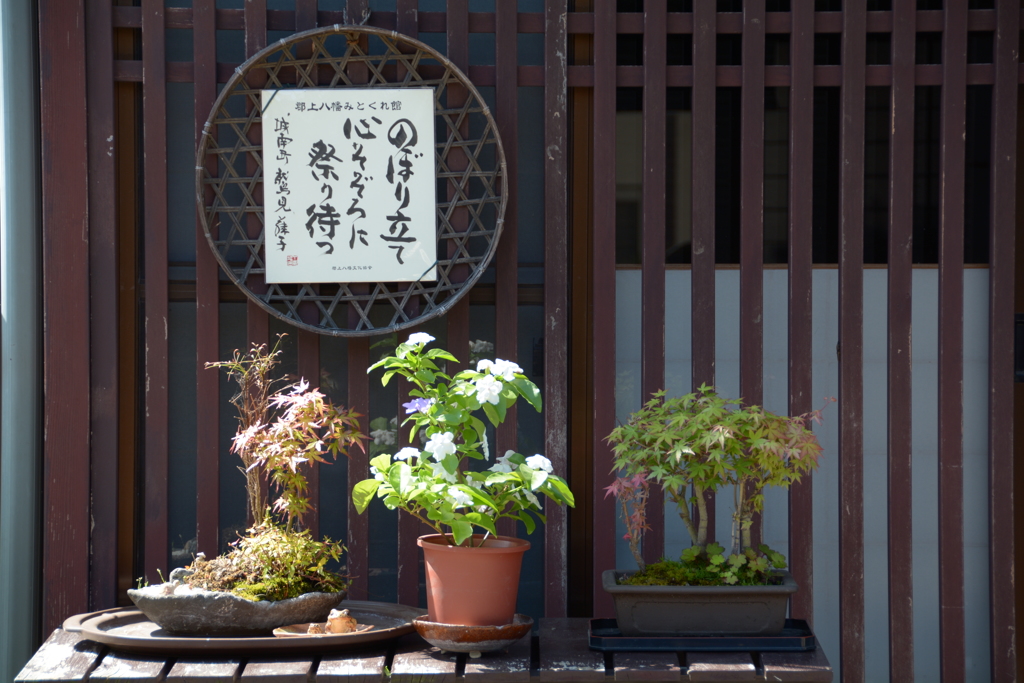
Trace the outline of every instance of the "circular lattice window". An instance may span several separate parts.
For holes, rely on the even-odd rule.
[[[393,332],[445,313],[481,276],[497,248],[507,199],[505,159],[495,122],[476,88],[447,58],[417,40],[372,27],[338,25],[296,34],[259,52],[236,70],[217,99],[204,128],[197,155],[197,200],[205,234],[222,269],[250,299],[269,313],[303,329],[338,336],[363,336]],[[386,117],[369,106],[392,110],[402,98],[385,96],[408,87],[432,92],[434,162],[428,184],[419,201],[434,218],[433,233],[417,244],[421,276],[388,281],[352,280],[346,274],[363,269],[359,248],[382,250],[401,260],[405,225],[378,220],[376,236],[368,221],[357,225],[365,215],[354,197],[350,205],[334,197],[331,214],[315,206],[286,205],[293,198],[287,185],[264,175],[273,154],[280,157],[288,132],[275,131],[268,104],[276,94],[287,93],[294,100],[299,89],[331,90],[339,95],[324,114],[324,128],[355,142]],[[275,267],[281,230],[269,221],[281,207],[296,212],[291,235],[325,229],[325,220],[345,259],[337,259],[338,278],[301,282],[302,275],[283,282],[268,274],[268,264]],[[314,178],[322,171],[325,180],[316,189],[324,194],[347,191],[359,184],[358,172],[351,184],[323,161],[341,157],[341,151],[326,143],[309,150],[291,149],[296,169]],[[398,147],[411,138],[398,123],[382,135]],[[395,184],[405,161],[396,154],[386,175]],[[357,102],[352,97],[356,92],[382,95]],[[402,201],[401,183],[392,194]],[[354,106],[350,117],[338,116]]]

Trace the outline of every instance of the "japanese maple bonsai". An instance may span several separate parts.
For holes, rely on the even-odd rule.
[[[328,563],[339,560],[344,546],[328,538],[317,540],[302,525],[303,517],[311,510],[304,471],[313,462],[327,462],[327,454],[335,458],[352,446],[364,448],[356,414],[350,410],[333,406],[325,396],[302,379],[274,392],[274,387],[283,381],[272,379],[272,369],[279,363],[281,338],[269,352],[266,345],[254,345],[246,355],[236,351],[232,360],[206,365],[225,369],[240,387],[232,401],[239,411],[240,422],[231,450],[241,458],[252,525],[246,534],[233,542],[231,551],[208,560],[201,552],[189,567],[175,570],[165,584],[129,592],[133,600],[149,617],[167,631],[193,635],[264,633],[276,627],[294,623],[321,621],[344,598],[349,579],[329,569]],[[273,505],[267,505],[260,479],[267,478],[279,494]],[[206,607],[209,600],[217,609]],[[171,595],[182,600],[167,600]]]
[[[667,397],[665,391],[656,392],[649,402],[609,434],[618,479],[606,490],[617,497],[627,528],[626,538],[640,571],[634,573],[604,572],[604,588],[616,596],[620,628],[629,635],[736,632],[765,634],[782,630],[789,594],[797,590],[782,555],[764,544],[752,545],[754,517],[763,510],[764,490],[772,485],[786,489],[817,466],[822,449],[808,423],[821,421],[821,409],[797,416],[780,416],[757,406],[719,396],[710,386],[702,385],[696,392],[679,397]],[[692,542],[677,559],[646,564],[639,550],[646,526],[646,505],[651,484],[661,487],[667,500],[673,502]],[[764,597],[753,598],[760,607],[733,626],[710,619],[705,606],[708,593],[721,594],[731,600],[763,589],[776,594],[774,608],[767,609]],[[640,618],[639,623],[632,623],[639,602],[651,602],[650,595],[699,594],[700,607],[692,611],[693,623],[670,623],[668,614]],[[708,536],[706,494],[726,488],[732,488],[734,506],[730,551]],[[669,612],[684,619],[689,610],[676,604]]]

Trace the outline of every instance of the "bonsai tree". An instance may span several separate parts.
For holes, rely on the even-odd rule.
[[[740,399],[725,399],[705,384],[697,392],[669,399],[664,390],[655,393],[651,400],[609,435],[619,477],[606,491],[617,496],[627,528],[626,538],[640,571],[633,583],[732,584],[764,583],[770,580],[771,568],[785,568],[785,557],[762,544],[754,549],[751,534],[754,516],[762,511],[766,486],[788,487],[817,466],[822,447],[807,424],[821,421],[821,409],[795,417],[779,416],[755,405],[745,406]],[[660,486],[677,511],[693,542],[682,554],[681,562],[662,562],[647,568],[639,552],[642,533],[647,527],[645,510],[651,481]],[[732,487],[734,506],[731,528],[731,553],[726,556],[724,547],[708,537],[706,493]],[[697,520],[691,513],[691,505],[696,506]]]
[[[230,450],[241,458],[240,470],[245,474],[248,506],[253,523],[247,534],[234,542],[232,551],[211,560],[198,556],[184,582],[195,588],[226,591],[254,600],[281,600],[312,592],[335,593],[347,588],[347,579],[327,569],[328,562],[339,560],[344,546],[326,537],[318,542],[301,523],[310,509],[305,471],[313,461],[325,463],[354,446],[364,448],[356,413],[333,405],[323,394],[301,379],[272,394],[274,387],[285,381],[272,379],[272,371],[279,362],[281,335],[271,351],[264,345],[254,345],[246,355],[236,351],[230,361],[206,364],[208,368],[224,368],[240,389],[231,401],[239,410],[239,425]],[[261,490],[264,477],[272,484],[278,498],[270,505]]]

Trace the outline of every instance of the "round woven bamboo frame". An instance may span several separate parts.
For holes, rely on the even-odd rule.
[[[196,174],[197,203],[205,235],[221,268],[246,296],[270,314],[300,328],[333,336],[366,336],[386,334],[418,324],[447,312],[479,279],[496,251],[507,203],[506,160],[495,121],[477,89],[447,58],[420,41],[390,31],[364,26],[337,25],[298,33],[262,50],[236,69],[216,100],[204,128],[197,151]],[[270,284],[265,282],[261,91],[268,88],[433,87],[435,108],[437,192],[436,213],[437,262],[435,282],[320,283]],[[383,44],[383,54],[368,54],[371,48]]]

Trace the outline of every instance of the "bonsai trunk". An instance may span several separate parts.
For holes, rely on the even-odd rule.
[[[679,515],[687,529],[693,544],[703,547],[706,543],[707,521],[706,508],[700,507],[704,504],[703,497],[699,494],[696,496],[698,500],[698,508],[700,515],[700,529],[695,525],[689,510],[689,505],[685,498],[685,489],[681,492],[676,490],[666,489],[671,499],[676,506]]]

